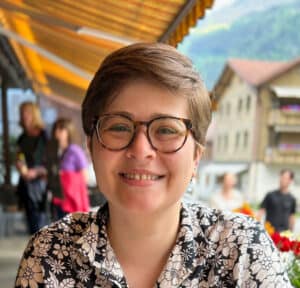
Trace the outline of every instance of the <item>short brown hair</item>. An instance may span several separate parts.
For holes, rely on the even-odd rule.
[[[58,129],[66,129],[66,130],[68,134],[68,143],[69,145],[75,142],[76,133],[75,132],[75,127],[71,119],[67,118],[59,118],[54,122],[52,130],[52,137],[54,137],[55,131]]]
[[[158,84],[174,93],[187,97],[190,115],[194,129],[194,137],[197,142],[204,145],[207,128],[211,120],[211,100],[202,80],[201,79],[199,73],[195,71],[191,62],[188,58],[178,52],[174,47],[160,43],[138,43],[120,49],[107,56],[96,73],[88,88],[85,98],[82,104],[82,119],[84,132],[89,136],[92,136],[94,129],[93,125],[95,118],[102,114],[123,86],[129,82],[138,79],[148,80]]]
[[[286,173],[289,173],[290,179],[293,180],[294,180],[294,172],[290,169],[285,169],[287,168],[283,169],[280,171],[280,176]]]

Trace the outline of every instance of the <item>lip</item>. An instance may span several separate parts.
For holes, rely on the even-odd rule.
[[[131,169],[129,170],[123,171],[119,173],[118,173],[123,182],[131,186],[134,186],[145,187],[153,185],[159,181],[163,178],[164,178],[164,175],[147,170],[143,169]],[[133,176],[137,174],[141,176],[140,177],[139,179]],[[125,177],[125,174],[130,175],[130,177]],[[143,176],[143,177],[140,175],[145,175],[148,177]]]

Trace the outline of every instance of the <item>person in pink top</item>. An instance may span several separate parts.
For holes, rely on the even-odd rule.
[[[59,169],[60,180],[63,198],[54,197],[53,200],[55,218],[58,219],[68,213],[80,211],[85,212],[89,210],[89,202],[87,186],[86,182],[88,177],[87,172],[87,158],[82,148],[76,144],[74,144],[75,132],[74,125],[70,119],[64,118],[60,118],[54,123],[53,130],[53,136],[57,141],[58,147]]]

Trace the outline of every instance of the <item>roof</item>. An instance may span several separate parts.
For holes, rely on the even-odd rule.
[[[256,60],[234,59],[230,59],[228,62],[228,66],[245,81],[254,86],[258,86],[280,75],[291,68],[296,64],[300,63],[300,58],[298,59],[287,62],[263,61]]]
[[[104,58],[113,51],[123,46],[136,42],[164,42],[176,46],[188,34],[189,28],[195,25],[198,19],[205,15],[205,10],[213,6],[213,0],[164,0],[160,1],[148,0],[133,0],[127,1],[105,0],[83,0],[79,1],[69,0],[58,0],[54,1],[48,0],[0,0],[0,34],[7,36],[35,91],[46,96],[63,98],[80,104],[90,80]]]
[[[278,77],[292,68],[300,64],[300,58],[289,61],[264,61],[260,60],[238,59],[229,59],[225,67],[214,88],[217,98],[226,86],[230,80],[233,74],[238,74],[237,75],[251,86],[258,87]]]

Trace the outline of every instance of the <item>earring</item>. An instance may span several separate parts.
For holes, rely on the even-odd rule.
[[[196,182],[196,178],[194,174],[191,178],[190,182],[190,186],[191,184],[193,186]]]

